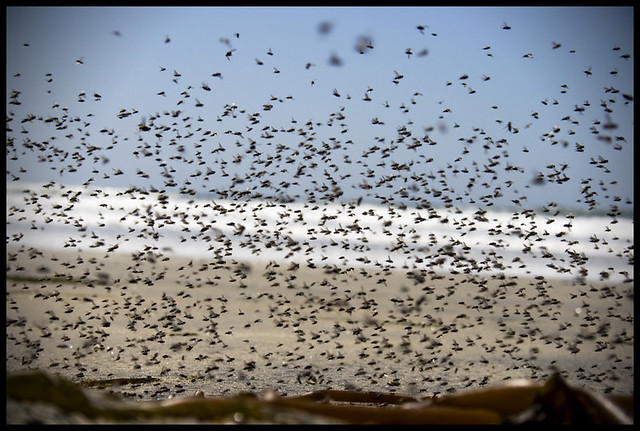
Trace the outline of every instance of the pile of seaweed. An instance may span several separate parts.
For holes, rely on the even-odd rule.
[[[65,421],[59,418],[72,417],[77,421],[92,423],[163,423],[167,422],[214,423],[339,423],[362,424],[519,424],[542,423],[579,424],[633,424],[633,396],[605,396],[583,389],[570,386],[556,373],[543,383],[517,379],[506,384],[480,389],[475,389],[438,397],[417,397],[377,392],[323,390],[297,396],[281,396],[271,390],[259,394],[245,393],[223,398],[206,397],[201,395],[163,400],[141,401],[124,400],[111,393],[90,388],[41,371],[31,371],[7,375],[7,423],[48,423]],[[9,410],[28,405],[31,417],[16,418]],[[58,415],[47,417],[37,412],[57,410]]]

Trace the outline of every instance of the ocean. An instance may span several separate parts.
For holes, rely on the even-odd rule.
[[[7,247],[28,247],[51,250],[74,248],[78,250],[121,253],[151,253],[168,257],[179,256],[199,259],[291,263],[320,266],[328,265],[398,269],[424,269],[441,273],[459,273],[564,279],[627,281],[633,277],[633,218],[592,215],[522,210],[518,212],[455,207],[432,209],[401,208],[363,203],[279,203],[253,200],[234,201],[124,189],[32,184],[17,182],[7,184]]]

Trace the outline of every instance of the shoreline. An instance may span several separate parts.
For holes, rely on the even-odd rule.
[[[571,384],[597,392],[626,395],[633,394],[633,283],[590,282],[583,284],[559,280],[473,278],[463,275],[413,274],[403,271],[297,267],[273,262],[261,266],[229,260],[225,264],[174,257],[164,260],[148,255],[137,258],[124,254],[31,251],[7,248],[7,372],[29,369],[42,369],[82,383],[118,393],[126,399],[148,400],[193,394],[199,390],[212,397],[271,389],[283,395],[297,395],[323,389],[374,391],[423,396],[449,393],[521,378],[543,381],[556,370]]]

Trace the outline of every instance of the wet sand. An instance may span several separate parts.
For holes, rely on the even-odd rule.
[[[7,248],[7,362],[7,372],[40,368],[90,387],[111,391],[126,399],[148,400],[191,395],[200,390],[207,396],[223,396],[271,389],[282,395],[295,395],[323,389],[344,389],[428,396],[491,385],[518,378],[545,380],[557,369],[569,384],[602,393],[629,395],[633,393],[633,283],[619,284],[532,279],[516,279],[464,274],[435,274],[408,268],[393,271],[374,268],[366,270],[289,264],[198,261],[172,256],[63,252],[48,252]]]

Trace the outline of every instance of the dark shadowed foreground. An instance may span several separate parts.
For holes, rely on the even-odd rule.
[[[127,422],[146,423],[182,422],[247,423],[340,423],[371,424],[520,424],[542,423],[583,424],[633,424],[633,398],[621,396],[602,396],[590,391],[569,387],[557,373],[542,383],[520,380],[479,390],[470,390],[440,397],[416,397],[374,392],[340,391],[324,390],[293,397],[283,397],[269,390],[260,394],[245,393],[223,398],[206,397],[202,394],[159,401],[123,401],[110,394],[87,390],[68,381],[39,372],[11,374],[7,380],[8,423],[47,423],[90,422],[107,423]]]

